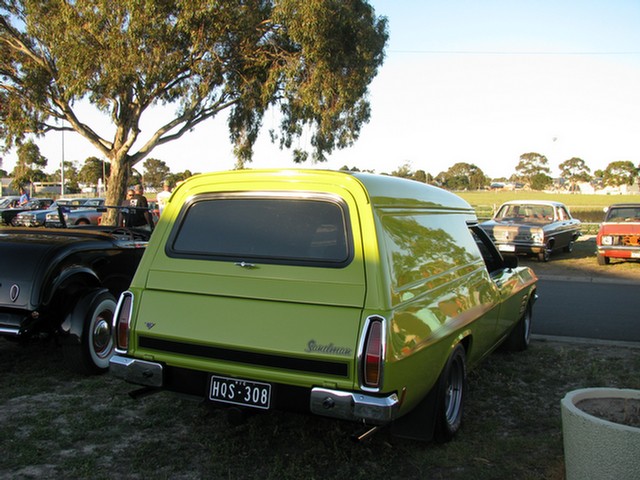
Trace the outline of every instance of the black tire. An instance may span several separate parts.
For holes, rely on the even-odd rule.
[[[610,258],[606,256],[599,254],[597,254],[597,260],[598,264],[602,266],[610,264]]]
[[[567,253],[571,253],[573,250],[574,245],[574,241],[570,241],[568,245],[566,245],[563,249],[563,251]]]
[[[526,350],[530,343],[532,319],[532,309],[530,304],[529,304],[520,318],[504,342],[502,346],[504,350],[514,352]]]
[[[73,342],[64,346],[64,354],[68,365],[75,371],[86,374],[107,372],[109,366],[109,362],[114,350],[114,343],[112,335],[112,322],[116,304],[114,296],[106,290],[91,290],[79,299],[71,315],[82,325],[82,330],[79,334],[79,342]]]
[[[452,440],[455,435],[461,427],[463,412],[464,399],[466,394],[466,359],[465,350],[462,345],[458,344],[454,349],[448,360],[438,381],[438,398],[437,400],[434,437],[437,442],[446,442]]]
[[[550,256],[551,250],[547,247],[542,250],[542,251],[538,253],[537,257],[539,262],[547,262],[550,260]]]

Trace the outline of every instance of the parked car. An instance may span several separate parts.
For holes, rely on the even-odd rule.
[[[43,210],[48,208],[54,201],[52,198],[33,198],[26,204],[27,205],[1,209],[0,214],[2,218],[2,224],[7,225],[15,225],[16,218],[19,213],[27,211]]]
[[[518,267],[515,255],[503,257],[477,223],[473,207],[454,194],[415,181],[360,173],[303,170],[269,171],[244,171],[197,175],[178,186],[162,214],[129,290],[121,294],[114,318],[115,353],[110,362],[110,373],[145,389],[174,391],[198,396],[219,407],[258,412],[276,409],[300,411],[355,422],[373,429],[390,426],[394,434],[410,438],[448,440],[459,430],[466,391],[466,372],[501,344],[512,350],[524,350],[529,343],[533,304],[536,298],[536,276],[528,267]]]
[[[46,215],[44,226],[58,228],[66,226],[77,225],[98,225],[104,212],[104,208],[99,208],[105,204],[105,198],[91,198],[84,201],[82,205],[76,208],[70,208],[63,209],[64,224],[60,219],[60,214],[58,210],[49,211]]]
[[[625,204],[614,204],[605,209],[605,215],[603,223],[601,223],[596,239],[597,249],[597,259],[599,265],[609,265],[611,258],[624,260],[635,259],[640,259],[640,203],[627,203]]]
[[[18,206],[19,202],[20,196],[5,196],[0,198],[0,209],[10,208],[14,208]]]
[[[127,289],[147,244],[151,232],[103,226],[88,226],[65,229],[37,229],[10,227],[3,228],[0,237],[0,257],[2,261],[0,272],[0,336],[10,340],[26,342],[43,337],[55,337],[63,347],[64,357],[73,369],[86,373],[107,371],[113,348],[111,332],[112,318],[118,295]]]
[[[491,220],[484,222],[480,225],[489,235],[501,252],[532,255],[537,257],[539,261],[547,262],[550,258],[551,253],[561,249],[566,252],[571,252],[574,244],[581,234],[581,221],[572,217],[567,207],[563,203],[548,201],[523,200],[506,202],[502,205]]]
[[[72,208],[81,205],[87,201],[84,199],[58,199],[46,208],[41,210],[29,210],[23,211],[17,214],[12,221],[12,225],[16,226],[35,227],[44,226],[46,215],[53,211],[57,211],[58,207]]]

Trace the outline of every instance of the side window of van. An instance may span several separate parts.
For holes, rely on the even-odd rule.
[[[262,196],[228,195],[221,196],[212,195],[196,199],[184,208],[167,244],[166,254],[173,257],[285,264],[292,264],[340,267],[349,263],[352,253],[347,207],[339,199],[268,195]]]
[[[425,279],[480,260],[480,256],[464,220],[458,214],[443,214],[395,212],[389,211],[380,216],[384,239],[387,246],[385,250],[395,286],[399,287],[416,282],[424,281]]]
[[[476,225],[469,228],[470,231],[482,256],[489,273],[503,268],[504,263],[501,255],[493,243],[479,226]]]

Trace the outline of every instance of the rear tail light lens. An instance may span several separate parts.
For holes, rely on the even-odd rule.
[[[116,346],[117,350],[125,351],[128,349],[129,331],[132,307],[132,301],[133,295],[129,292],[124,292],[121,296],[119,303],[116,310],[116,315],[114,318],[114,326]]]
[[[382,320],[376,319],[370,322],[368,328],[364,345],[363,354],[363,385],[369,388],[378,388],[381,386],[382,372],[382,365],[384,353],[383,328]]]

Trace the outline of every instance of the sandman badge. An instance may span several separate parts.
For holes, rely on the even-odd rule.
[[[309,340],[309,341],[305,350],[307,352],[313,353],[317,353],[346,356],[351,354],[352,350],[351,348],[345,347],[336,346],[332,343],[326,344],[320,344],[313,340]]]

